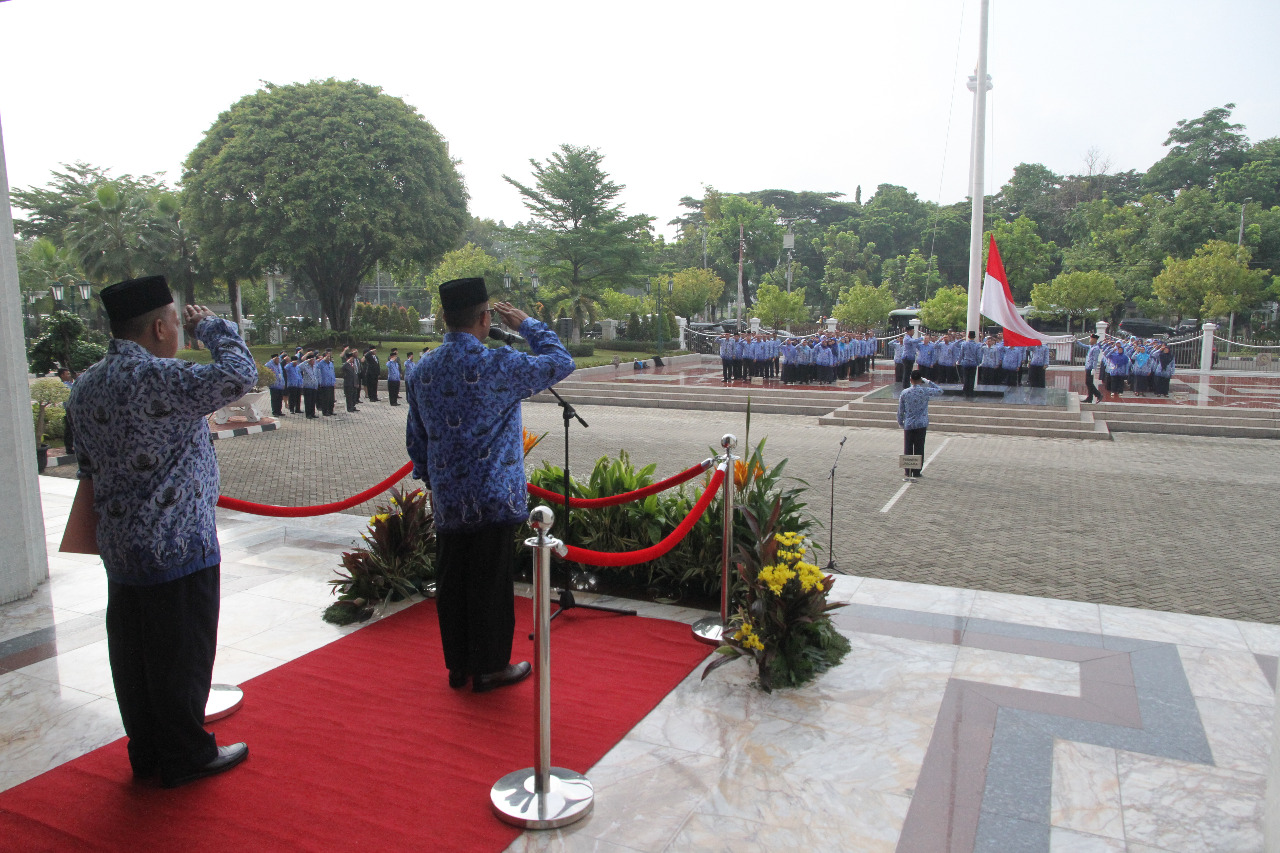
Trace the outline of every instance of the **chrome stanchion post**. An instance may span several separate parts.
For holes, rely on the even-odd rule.
[[[550,550],[561,543],[548,534],[554,523],[554,514],[548,507],[540,506],[531,511],[529,524],[537,535],[523,541],[532,550],[534,583],[533,597],[535,638],[534,662],[536,681],[537,732],[535,737],[534,766],[510,773],[500,779],[491,789],[491,805],[496,815],[505,822],[528,829],[546,829],[566,826],[584,817],[591,811],[594,796],[592,784],[585,776],[564,768],[552,767],[550,763],[550,654],[549,645],[550,623]]]
[[[733,519],[734,461],[733,451],[737,445],[736,435],[727,434],[722,437],[721,445],[724,450],[725,477],[722,485],[724,511],[722,533],[722,583],[720,617],[709,617],[699,620],[692,626],[692,632],[696,640],[712,645],[721,645],[724,630],[729,620],[729,594],[731,583],[731,564],[733,540]]]

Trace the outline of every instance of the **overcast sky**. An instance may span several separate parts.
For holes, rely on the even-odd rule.
[[[966,196],[972,97],[964,83],[976,65],[979,0],[729,2],[458,2],[225,0],[195,3],[166,0],[12,0],[0,3],[0,111],[11,187],[43,186],[60,163],[79,160],[132,175],[162,171],[176,183],[184,159],[219,113],[266,81],[280,84],[332,77],[374,84],[414,105],[445,137],[469,188],[471,214],[512,223],[528,215],[503,173],[527,182],[530,158],[544,159],[562,142],[599,148],[628,213],[648,213],[666,234],[684,195],[700,196],[705,184],[730,192],[775,188],[872,194],[879,183],[902,184],[926,200],[952,203]],[[1163,142],[1174,123],[1232,101],[1251,141],[1280,135],[1280,4],[1272,0],[1036,0],[991,0],[989,71],[995,84],[990,101],[987,193],[997,190],[1018,162],[1039,162],[1060,173],[1081,172],[1087,151],[1096,149],[1113,171],[1145,170],[1164,153]]]

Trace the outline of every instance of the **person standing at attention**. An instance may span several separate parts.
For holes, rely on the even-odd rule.
[[[406,443],[415,478],[424,480],[432,491],[437,537],[437,609],[449,686],[460,689],[471,679],[474,692],[484,692],[524,680],[531,670],[528,662],[510,663],[514,626],[515,529],[528,518],[520,401],[556,384],[574,370],[574,360],[550,328],[503,301],[490,308],[484,278],[464,278],[442,283],[439,293],[447,331],[442,344],[423,358],[409,380]],[[531,356],[507,346],[491,349],[485,343],[495,309],[501,320],[528,342]]]
[[[127,751],[135,780],[158,776],[164,787],[174,787],[230,769],[248,757],[245,743],[219,747],[203,726],[216,649],[220,598],[220,553],[214,511],[219,493],[219,471],[206,416],[242,397],[257,381],[257,365],[235,326],[201,306],[186,305],[181,322],[164,276],[125,280],[102,290],[100,297],[110,322],[112,338],[106,357],[88,369],[73,388],[69,404],[78,428],[77,459],[85,496],[91,497],[97,544],[107,575],[106,633],[114,690],[128,742]],[[213,362],[197,364],[175,358],[184,330],[204,343]]]
[[[397,348],[392,348],[386,365],[389,405],[398,407],[401,381],[401,367]]]
[[[902,391],[899,397],[897,416],[897,422],[904,431],[904,455],[920,455],[923,461],[926,434],[929,421],[928,416],[929,399],[942,394],[943,390],[933,382],[925,379],[919,370],[913,370],[909,377],[910,387]],[[904,473],[908,479],[918,479],[922,476],[920,471],[907,469]]]

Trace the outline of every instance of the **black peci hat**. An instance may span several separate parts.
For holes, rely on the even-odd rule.
[[[154,275],[122,281],[102,289],[99,294],[109,318],[112,322],[123,322],[143,315],[155,309],[175,302],[164,275]]]
[[[480,277],[470,277],[451,280],[440,285],[440,297],[442,306],[445,311],[456,311],[465,309],[488,301],[488,295],[484,279]]]

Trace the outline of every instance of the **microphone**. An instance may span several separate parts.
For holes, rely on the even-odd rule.
[[[513,346],[526,343],[525,339],[516,334],[505,331],[497,326],[491,326],[488,335],[490,339],[497,340]]]

